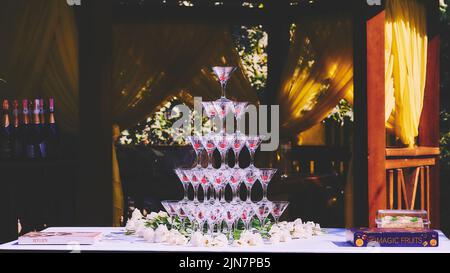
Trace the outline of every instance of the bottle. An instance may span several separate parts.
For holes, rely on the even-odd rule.
[[[31,142],[33,143],[34,149],[35,158],[42,158],[44,157],[42,153],[43,150],[45,154],[45,146],[44,142],[43,129],[40,120],[40,102],[39,98],[34,100],[32,116],[31,137]]]
[[[35,147],[32,124],[30,122],[29,103],[27,99],[22,100],[23,118],[23,124],[21,130],[21,137],[23,141],[23,144],[25,153],[25,157],[29,159],[33,159],[37,157],[36,154]]]
[[[59,158],[60,156],[60,146],[59,135],[57,126],[55,118],[55,106],[54,99],[50,97],[49,102],[49,117],[46,136],[47,152],[48,157],[51,158]]]
[[[18,100],[14,100],[13,103],[13,112],[12,110],[13,117],[12,138],[12,154],[14,159],[18,159],[22,157],[23,155],[23,145],[21,135],[20,117],[19,108],[19,104]]]
[[[12,148],[11,143],[12,145],[11,136],[11,126],[9,116],[9,104],[8,100],[4,100],[2,109],[3,109],[2,123],[0,133],[0,159],[10,159],[12,156]]]
[[[38,145],[39,153],[41,158],[46,158],[47,156],[47,150],[46,145],[47,147],[46,134],[45,117],[44,104],[44,100],[42,99],[37,99],[39,100],[35,100],[36,108],[39,114],[39,123],[40,121],[39,130],[39,136],[38,141],[39,141]]]

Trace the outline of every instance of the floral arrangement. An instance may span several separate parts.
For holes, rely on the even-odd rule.
[[[226,235],[220,233],[214,236],[210,235],[204,235],[201,231],[192,232],[192,225],[188,222],[183,226],[180,219],[171,217],[165,212],[161,211],[158,213],[153,212],[144,217],[138,209],[135,209],[125,227],[127,235],[137,236],[144,239],[147,243],[166,243],[170,245],[201,247],[223,247],[228,245],[229,241]],[[307,239],[324,233],[319,224],[312,222],[308,222],[304,223],[300,218],[292,222],[281,222],[277,224],[271,224],[270,222],[262,227],[257,225],[258,221],[254,221],[252,225],[258,232],[254,233],[251,231],[237,229],[233,235],[234,239],[232,245],[236,247],[256,246],[260,246],[264,244],[264,239],[273,244],[284,242],[288,242],[294,239]]]

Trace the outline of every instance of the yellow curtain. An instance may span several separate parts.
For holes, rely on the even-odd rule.
[[[78,130],[78,107],[77,103],[78,83],[77,33],[73,11],[64,1],[54,0],[8,0],[2,2],[0,12],[0,71],[0,77],[8,82],[1,88],[2,97],[19,99],[41,97],[54,97],[56,101],[58,123],[63,131],[74,133]]]
[[[415,142],[415,138],[418,134],[418,130],[423,103],[426,75],[427,49],[428,42],[426,20],[426,9],[423,2],[415,0],[388,0],[386,3],[386,22],[385,26],[386,46],[386,113],[387,127],[393,130],[395,134],[403,144],[410,146],[414,146]]]
[[[193,96],[201,96],[208,99],[216,97],[219,92],[219,85],[211,75],[210,66],[221,64],[234,65],[240,65],[240,60],[232,42],[228,27],[210,24],[180,23],[166,23],[138,24],[140,25],[128,24],[119,25],[114,28],[114,76],[113,93],[114,121],[118,123],[121,128],[128,128],[152,114],[161,103],[183,91]],[[245,94],[240,96],[256,101],[256,94],[242,73],[237,73],[230,82],[229,90],[234,94]]]
[[[306,18],[298,23],[294,35],[286,68],[284,72],[282,85],[278,97],[278,102],[280,106],[281,134],[286,137],[296,134],[309,128],[322,121],[341,100],[353,92],[353,77],[352,20],[348,17],[334,17]]]

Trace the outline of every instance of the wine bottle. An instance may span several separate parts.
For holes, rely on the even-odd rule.
[[[27,99],[22,100],[23,118],[23,123],[21,131],[21,137],[23,141],[25,154],[25,157],[29,159],[34,159],[37,157],[35,148],[35,144],[32,125],[30,122],[29,103]]]
[[[9,104],[8,100],[4,100],[2,110],[3,108],[3,121],[0,132],[0,159],[9,159],[12,157],[11,136],[11,128],[9,116]]]
[[[36,100],[37,107],[39,114],[40,125],[39,126],[39,140],[38,138],[39,144],[38,142],[39,153],[41,158],[46,158],[47,156],[47,146],[46,135],[45,116],[44,105],[44,101],[43,99],[40,99]]]
[[[16,99],[13,102],[13,112],[12,110],[13,118],[12,139],[12,152],[13,158],[18,159],[22,157],[23,155],[23,144],[21,136],[20,116],[19,109],[19,103]]]
[[[35,157],[38,158],[43,158],[44,156],[42,153],[43,150],[45,153],[45,144],[42,142],[44,141],[43,130],[40,119],[40,102],[39,98],[34,100],[32,116],[33,118],[33,123],[31,127],[31,140],[33,144],[34,148]]]
[[[54,99],[50,97],[49,102],[49,120],[47,128],[46,138],[47,148],[47,153],[49,158],[59,158],[60,156],[60,146],[59,135],[57,126],[55,118],[55,106]]]

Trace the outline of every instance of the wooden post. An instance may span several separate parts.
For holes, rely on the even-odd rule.
[[[359,8],[355,10],[354,33],[354,52],[355,128],[354,158],[355,162],[354,186],[355,226],[373,226],[377,210],[385,208],[387,204],[386,197],[386,181],[385,158],[386,139],[385,120],[385,98],[384,33],[385,15],[383,6],[368,6],[365,1],[360,1]]]
[[[112,222],[112,131],[110,89],[112,80],[111,76],[112,60],[112,17],[111,0],[97,0],[95,1],[83,1],[78,11],[79,43],[79,61],[80,83],[79,97],[80,113],[80,175],[76,194],[77,198],[77,221],[80,226],[111,226]]]
[[[440,131],[439,125],[440,107],[439,99],[440,95],[440,47],[439,24],[439,9],[437,5],[437,1],[431,1],[427,7],[428,44],[427,67],[426,83],[425,87],[423,107],[419,128],[419,133],[418,144],[422,146],[439,147]],[[431,180],[428,181],[430,188],[431,198],[431,204],[428,204],[433,227],[438,228],[440,224],[439,213],[440,188],[439,179],[439,159],[437,156],[436,165],[431,168],[429,175]]]

